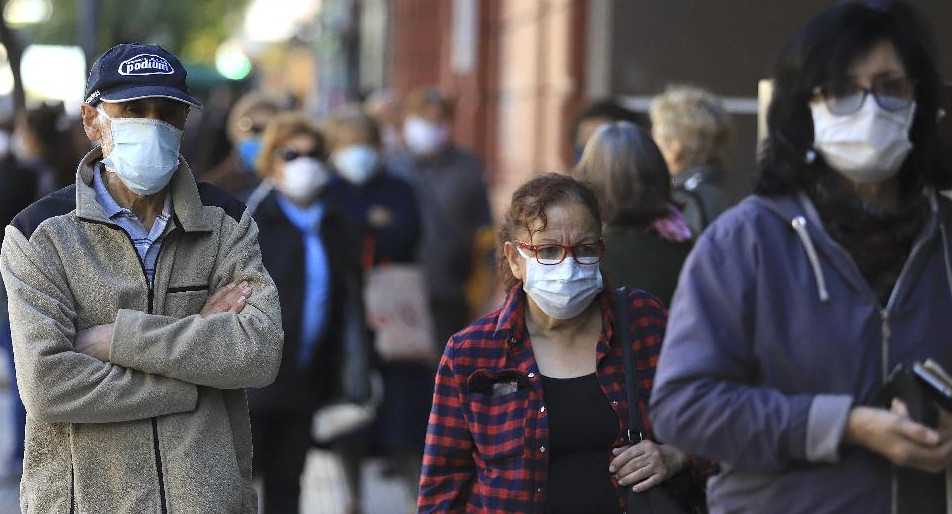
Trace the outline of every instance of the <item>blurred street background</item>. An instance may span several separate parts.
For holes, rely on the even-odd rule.
[[[577,118],[588,105],[609,99],[647,126],[650,101],[672,84],[697,85],[718,95],[735,128],[723,185],[731,203],[749,194],[749,178],[756,161],[759,128],[769,93],[768,77],[774,56],[795,27],[837,0],[781,2],[666,0],[155,0],[0,0],[0,155],[14,155],[19,141],[11,136],[18,114],[39,106],[57,111],[55,129],[65,133],[79,130],[78,116],[88,69],[95,57],[117,42],[159,43],[186,63],[190,88],[206,107],[189,115],[182,152],[199,177],[227,159],[235,149],[228,133],[229,115],[239,98],[252,91],[280,99],[317,121],[344,105],[384,96],[402,100],[420,86],[433,86],[454,99],[451,133],[455,145],[470,149],[482,165],[492,219],[497,220],[515,188],[537,173],[570,170],[576,156]],[[302,513],[348,513],[351,497],[369,514],[414,512],[416,488],[384,458],[375,454],[363,461],[360,491],[349,491],[340,460],[334,452],[312,448],[302,480]],[[16,471],[5,466],[14,444],[10,365],[0,366],[0,514],[18,512]],[[945,79],[952,77],[952,1],[920,0],[914,4],[934,24],[939,67]],[[952,115],[943,120],[946,135],[952,139]],[[491,303],[474,301],[473,315]]]

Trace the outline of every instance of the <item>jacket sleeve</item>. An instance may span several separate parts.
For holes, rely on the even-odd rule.
[[[241,313],[221,313],[204,318],[197,314],[180,319],[123,309],[119,310],[115,323],[110,361],[123,366],[204,386],[226,389],[267,386],[275,379],[280,364],[283,338],[279,300],[275,284],[262,263],[257,226],[246,209],[237,225],[226,216],[220,233],[221,240],[211,287],[213,291],[229,283],[247,281],[253,291]]]
[[[723,461],[732,467],[756,471],[780,471],[797,461],[832,462],[838,459],[838,451],[852,399],[849,395],[790,394],[759,382],[754,346],[767,347],[756,355],[769,355],[770,341],[756,341],[753,328],[757,309],[756,276],[762,261],[755,233],[747,233],[748,228],[719,223],[708,229],[685,264],[674,299],[651,398],[651,411],[655,431],[661,439],[676,445],[689,453]]]
[[[418,512],[423,513],[465,512],[475,473],[475,465],[472,454],[474,444],[463,412],[462,393],[458,378],[453,369],[453,355],[454,345],[452,340],[442,357],[436,377],[434,394],[425,441],[424,454],[418,501]]]
[[[194,410],[197,400],[197,388],[192,384],[107,363],[75,351],[73,347],[76,314],[72,295],[59,262],[52,262],[56,252],[50,247],[38,248],[24,237],[14,226],[8,226],[0,255],[0,265],[9,300],[9,310],[18,384],[23,401],[31,417],[42,422],[100,423],[129,421]],[[35,233],[35,239],[44,237]]]

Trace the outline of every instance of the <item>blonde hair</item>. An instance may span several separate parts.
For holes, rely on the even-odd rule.
[[[310,136],[314,139],[316,149],[321,155],[321,160],[326,159],[326,147],[324,138],[317,125],[304,115],[298,112],[285,112],[277,115],[269,122],[263,134],[261,150],[257,158],[255,168],[258,175],[263,179],[269,178],[274,172],[274,159],[279,148],[295,136],[302,135]]]
[[[435,106],[439,108],[445,119],[452,119],[455,113],[456,103],[454,99],[433,87],[421,87],[414,90],[408,95],[405,106],[407,115],[419,115],[429,106]]]
[[[682,145],[681,163],[687,166],[702,164],[724,165],[728,159],[733,133],[733,123],[718,97],[707,91],[691,86],[678,85],[669,87],[651,102],[649,114],[660,146],[667,146],[667,141],[676,140]]]
[[[326,119],[323,125],[328,141],[328,145],[331,151],[340,149],[342,133],[348,131],[356,131],[373,146],[379,147],[381,142],[379,127],[375,119],[368,114],[358,105],[348,105],[339,108]]]

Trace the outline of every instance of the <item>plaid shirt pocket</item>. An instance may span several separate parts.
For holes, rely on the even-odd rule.
[[[500,388],[491,393],[476,392],[468,394],[468,408],[471,418],[470,428],[479,457],[487,461],[517,456],[521,455],[524,447],[528,404],[528,390],[523,388],[510,389]]]

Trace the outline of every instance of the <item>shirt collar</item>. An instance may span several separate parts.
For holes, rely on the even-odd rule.
[[[279,206],[290,222],[303,232],[307,232],[316,233],[320,225],[324,212],[323,202],[317,201],[308,206],[303,208],[298,206],[289,200],[283,194],[276,194],[275,196]]]
[[[109,192],[102,177],[103,167],[102,161],[98,161],[94,167],[93,180],[93,185],[96,195],[96,199],[102,208],[106,216],[111,219],[124,213],[131,213],[130,210],[122,207],[116,202]],[[172,199],[171,191],[167,189],[162,214],[163,216],[170,217],[172,212]]]

